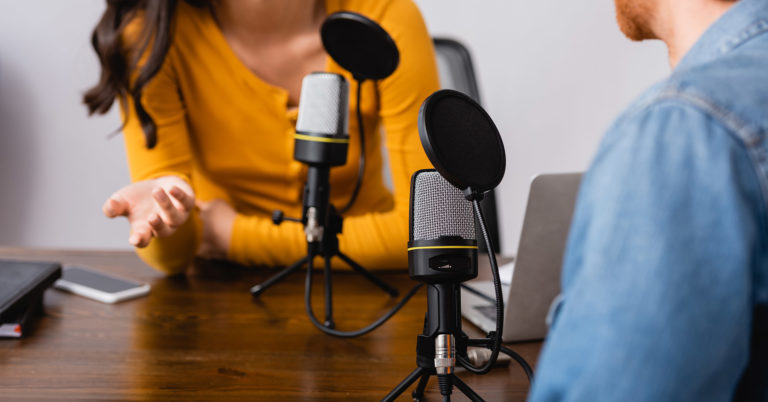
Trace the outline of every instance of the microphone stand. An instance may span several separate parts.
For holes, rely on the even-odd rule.
[[[301,219],[288,219],[303,223],[307,246],[307,254],[265,281],[252,287],[250,292],[255,296],[259,296],[266,290],[306,264],[307,268],[307,278],[305,288],[305,306],[311,322],[324,333],[340,337],[356,337],[369,332],[381,325],[393,315],[413,296],[420,286],[415,287],[390,311],[367,327],[354,331],[337,331],[333,320],[331,259],[337,256],[354,270],[393,297],[397,297],[399,292],[340,251],[338,236],[342,231],[343,221],[341,214],[330,202],[330,167],[346,165],[349,138],[346,134],[347,128],[346,115],[348,107],[347,83],[342,75],[317,71],[307,76],[303,80],[300,104],[312,100],[317,96],[325,97],[336,92],[340,99],[331,99],[324,103],[327,107],[321,119],[311,115],[303,125],[301,106],[295,134],[294,159],[308,165],[307,178],[304,186],[302,215]],[[325,320],[322,324],[315,318],[311,304],[311,281],[315,256],[324,259],[325,295]],[[345,209],[351,206],[359,189],[365,164],[361,162],[355,192]],[[273,221],[277,226],[286,220],[281,211],[274,211]],[[361,138],[363,124],[360,111],[360,103],[358,99],[358,119]],[[358,97],[360,92],[361,79],[358,79]],[[361,159],[365,152],[361,149]]]
[[[346,263],[354,270],[393,297],[397,297],[399,292],[339,250],[338,235],[342,232],[343,220],[341,216],[329,202],[330,192],[330,164],[308,163],[307,180],[304,187],[303,206],[303,216],[301,220],[294,219],[290,220],[303,222],[307,241],[307,254],[303,257],[263,282],[252,287],[250,292],[255,296],[259,296],[266,290],[306,264],[308,270],[313,270],[313,259],[319,256],[324,259],[325,295],[325,321],[323,325],[327,328],[334,328],[332,301],[331,261],[332,257],[337,257]],[[273,215],[273,222],[278,226],[285,219],[281,211],[276,211]]]
[[[414,401],[421,401],[430,376],[437,375],[440,391],[444,401],[449,401],[454,385],[472,401],[483,401],[483,399],[454,373],[456,362],[471,372],[478,374],[485,374],[491,369],[496,360],[496,354],[500,352],[507,354],[519,363],[531,381],[532,371],[526,361],[515,352],[501,345],[501,332],[491,331],[487,338],[471,339],[461,329],[461,290],[464,281],[477,277],[477,264],[474,269],[467,272],[467,276],[456,275],[449,279],[443,279],[437,276],[415,276],[411,269],[411,277],[427,283],[427,307],[423,333],[417,336],[417,367],[381,401],[393,401],[417,380],[418,384],[412,395]],[[472,202],[474,211],[489,252],[497,299],[497,328],[502,330],[503,314],[503,303],[501,299],[500,282],[493,247],[487,233],[485,219],[479,205],[482,195],[468,189],[464,195]],[[473,367],[467,353],[467,346],[476,346],[492,349],[492,356],[482,368]]]
[[[427,290],[427,298],[428,306],[425,318],[423,334],[417,336],[417,368],[412,372],[383,399],[383,401],[393,401],[418,379],[419,384],[412,394],[413,400],[418,401],[423,398],[425,389],[430,376],[437,375],[441,394],[447,396],[451,394],[451,390],[454,385],[465,395],[474,402],[484,400],[454,373],[456,355],[467,357],[467,347],[470,343],[470,338],[461,330],[460,295],[460,287],[458,283],[437,283],[428,285]]]

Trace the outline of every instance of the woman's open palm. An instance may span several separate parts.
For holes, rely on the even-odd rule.
[[[110,218],[124,216],[129,220],[131,231],[129,242],[136,247],[146,247],[153,237],[163,237],[172,235],[188,218],[195,205],[195,195],[189,184],[178,176],[166,176],[155,179],[136,182],[122,188],[113,194],[103,205],[103,213]]]

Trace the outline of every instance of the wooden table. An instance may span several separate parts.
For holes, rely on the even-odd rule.
[[[0,398],[65,399],[92,399],[323,400],[380,400],[415,368],[415,341],[422,328],[426,304],[425,290],[421,290],[395,317],[374,332],[356,339],[340,339],[323,334],[311,325],[305,314],[303,300],[304,274],[294,274],[256,299],[252,298],[248,289],[275,271],[219,263],[199,262],[184,276],[167,278],[147,267],[132,252],[54,251],[0,248],[0,258],[55,261],[80,264],[152,284],[150,296],[110,306],[56,290],[47,291],[45,301],[47,315],[38,321],[28,339],[0,339]],[[358,275],[342,271],[334,276],[334,307],[338,329],[361,328],[395,304],[393,300]],[[529,385],[519,365],[513,364],[479,377],[463,371],[459,376],[488,401],[524,401]],[[404,294],[414,284],[403,271],[380,274]],[[541,345],[537,342],[510,345],[533,365]],[[316,275],[313,295],[317,316],[322,317],[322,275]],[[441,401],[434,376],[427,387],[427,400]],[[467,323],[465,329],[472,337],[480,334]],[[453,400],[466,400],[456,389]],[[399,398],[410,401],[410,389]]]

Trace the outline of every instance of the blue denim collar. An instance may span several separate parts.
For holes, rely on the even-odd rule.
[[[683,70],[712,60],[728,52],[761,33],[768,31],[768,0],[740,0],[715,22],[710,26],[694,45],[686,54],[678,65],[676,70]]]

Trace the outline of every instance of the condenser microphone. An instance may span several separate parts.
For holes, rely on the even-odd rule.
[[[332,166],[340,166],[346,163],[349,139],[348,130],[349,96],[349,85],[345,78],[339,74],[320,72],[314,72],[303,78],[295,136],[294,159],[309,164]]]
[[[303,79],[295,134],[294,159],[301,162],[308,164],[307,177],[304,189],[304,201],[302,222],[304,223],[307,242],[316,247],[323,238],[329,215],[330,179],[330,167],[341,166],[346,163],[349,139],[348,132],[348,118],[349,86],[345,78],[339,74],[316,72],[308,75]]]
[[[471,400],[483,400],[452,371],[456,363],[475,374],[486,374],[496,362],[500,351],[510,355],[527,368],[527,362],[500,344],[503,330],[503,303],[500,278],[492,244],[488,235],[484,216],[479,203],[484,193],[496,187],[504,176],[506,159],[503,144],[497,128],[485,110],[467,95],[454,90],[441,90],[434,93],[422,103],[418,119],[420,138],[425,151],[436,170],[417,171],[412,178],[409,227],[409,273],[411,278],[427,284],[427,310],[423,333],[417,337],[417,368],[385,397],[383,401],[393,401],[418,379],[419,384],[413,394],[414,400],[421,400],[429,377],[437,374],[441,396],[448,401],[454,384]],[[483,339],[471,339],[461,330],[461,311],[460,292],[461,282],[474,278],[478,275],[477,262],[476,221],[488,250],[496,300],[496,330]],[[490,348],[490,353],[482,367],[475,367],[469,360],[467,349],[469,345]]]
[[[411,193],[410,235],[408,248],[410,277],[426,283],[451,282],[459,283],[477,277],[477,246],[474,216],[471,202],[466,199],[463,192],[451,184],[435,170],[420,170],[413,175]]]

